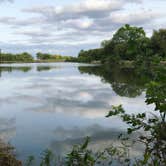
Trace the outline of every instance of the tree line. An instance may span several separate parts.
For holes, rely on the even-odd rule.
[[[109,62],[117,60],[125,60],[134,61],[139,59],[140,58],[144,59],[145,58],[157,58],[161,59],[161,60],[166,58],[166,29],[164,29],[154,30],[152,35],[151,37],[147,37],[145,32],[143,28],[139,27],[131,26],[127,24],[125,25],[119,29],[117,31],[110,40],[105,40],[101,42],[101,47],[96,49],[85,50],[81,50],[79,53],[78,58],[77,60],[81,62],[92,62],[94,61]]]
[[[61,61],[65,61],[70,60],[71,57],[69,56],[63,56],[59,54],[54,54],[44,53],[38,52],[36,55],[37,59],[40,60],[51,60],[55,61],[53,60]]]
[[[30,54],[26,52],[18,54],[4,53],[0,53],[0,62],[33,62],[34,60],[33,56]]]
[[[64,56],[57,54],[51,54],[38,52],[36,55],[36,59],[30,54],[26,52],[17,54],[7,53],[0,53],[0,63],[3,62],[38,62],[43,61],[41,62],[46,61],[71,61],[72,57],[68,56]]]

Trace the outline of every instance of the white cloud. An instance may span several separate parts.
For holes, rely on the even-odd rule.
[[[38,6],[33,6],[33,2],[29,7],[22,8],[20,15],[16,16],[12,15],[4,16],[0,17],[0,26],[5,28],[7,27],[11,29],[8,31],[7,35],[11,34],[10,37],[11,41],[5,41],[9,43],[20,40],[20,42],[28,43],[26,45],[32,45],[38,47],[42,45],[48,45],[50,50],[54,44],[68,44],[68,43],[76,45],[78,50],[73,52],[78,53],[81,48],[82,44],[89,43],[93,44],[96,43],[96,48],[102,40],[111,38],[112,34],[121,26],[127,23],[138,26],[144,27],[149,35],[152,31],[152,27],[156,27],[156,22],[159,27],[164,25],[162,21],[157,22],[159,20],[165,16],[166,12],[158,9],[150,10],[151,6],[147,1],[135,0],[87,0],[83,1],[78,1],[73,4],[68,4],[61,6],[54,5],[48,3],[47,6],[39,4]],[[88,46],[91,48],[91,45]]]
[[[120,9],[123,5],[122,1],[120,0],[121,1],[111,0],[113,1],[107,0],[99,0],[101,1],[95,0],[85,0],[85,1],[71,5],[69,5],[62,7],[45,6],[41,6],[23,9],[24,12],[34,13],[43,15],[44,16],[50,20],[50,19],[57,20],[63,20],[76,18],[85,17],[85,16],[90,18],[103,17],[103,15],[107,15],[108,12],[112,12],[111,11]]]
[[[86,18],[82,18],[84,19],[71,19],[67,20],[64,22],[64,26],[69,26],[67,27],[75,28],[86,29],[92,26],[93,24],[93,20]]]
[[[132,13],[118,12],[120,13],[116,12],[111,14],[110,19],[115,23],[125,24],[128,23],[133,24],[131,23],[140,24],[140,25],[146,23],[150,21],[153,21],[155,18],[164,17],[164,14],[159,12],[147,11],[140,11],[138,12]]]

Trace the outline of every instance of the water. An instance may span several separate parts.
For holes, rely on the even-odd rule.
[[[110,73],[103,71],[102,67],[93,65],[70,63],[48,63],[43,64],[2,64],[0,67],[0,138],[12,144],[16,149],[18,158],[24,160],[30,155],[39,156],[44,149],[48,148],[61,155],[67,152],[73,144],[80,143],[87,135],[92,137],[92,141],[90,146],[94,149],[101,149],[101,147],[107,147],[112,141],[116,141],[117,135],[122,132],[123,132],[126,127],[117,117],[109,118],[110,119],[105,118],[112,105],[117,105],[122,104],[125,109],[131,113],[135,113],[150,110],[150,107],[145,104],[145,91],[144,84],[146,81],[136,77],[132,70],[127,70],[119,71],[112,69]]]

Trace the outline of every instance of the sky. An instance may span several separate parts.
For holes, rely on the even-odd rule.
[[[100,47],[101,41],[110,39],[117,29],[127,23],[128,24],[135,26],[143,27],[148,35],[146,36],[151,36],[154,29],[166,28],[166,0],[0,0],[0,47],[3,52],[10,52],[14,53],[27,52],[34,54],[38,52],[52,53],[73,56],[77,56],[81,49],[88,49]]]

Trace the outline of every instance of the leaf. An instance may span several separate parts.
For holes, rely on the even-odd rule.
[[[81,147],[82,150],[86,149],[90,140],[90,137],[87,137],[84,143]]]

